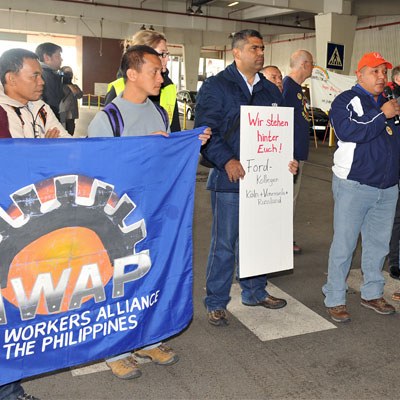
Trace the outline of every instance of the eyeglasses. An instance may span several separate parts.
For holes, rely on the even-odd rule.
[[[157,52],[159,56],[159,57],[163,58],[167,58],[170,54],[169,52],[165,52],[159,53]]]

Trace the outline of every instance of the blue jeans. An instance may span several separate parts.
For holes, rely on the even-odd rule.
[[[219,309],[225,309],[230,299],[230,290],[238,259],[239,219],[239,193],[219,192],[211,191],[211,204],[213,217],[211,241],[206,274],[206,293],[205,304],[208,311],[213,311]],[[265,299],[268,295],[266,288],[267,280],[265,274],[260,276],[252,277],[239,280],[242,291],[242,302],[249,304],[255,304]]]
[[[361,287],[361,298],[367,300],[377,299],[383,296],[384,280],[382,269],[385,257],[389,251],[389,244],[398,194],[398,185],[385,189],[379,189],[353,181],[338,178],[333,174],[332,186],[334,201],[334,235],[329,254],[328,273],[327,283],[322,288],[325,298],[325,307],[332,307],[346,304],[346,294],[347,286],[346,281],[350,268],[353,254],[360,232],[362,239],[362,254],[361,267],[365,281]]]
[[[23,395],[24,391],[20,383],[20,381],[15,381],[17,382],[14,382],[3,385],[0,386],[0,400],[16,400],[18,396]]]

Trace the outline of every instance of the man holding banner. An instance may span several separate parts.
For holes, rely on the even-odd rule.
[[[202,129],[170,135],[168,139],[161,134],[135,137],[55,140],[7,139],[0,143],[0,292],[1,396],[7,399],[27,398],[17,381],[23,378],[108,357],[161,341],[178,333],[189,324],[193,314],[192,289],[192,233],[194,187],[200,144],[198,137]],[[134,65],[127,65],[127,75],[131,80],[139,77],[132,70],[143,72],[138,83],[138,96],[145,102],[148,93],[159,90],[160,55],[153,53],[151,61],[134,57]],[[10,73],[7,65],[3,72],[10,75],[12,86],[21,76],[28,80],[18,87],[25,97],[29,90],[38,98],[41,94],[40,65],[37,74]],[[151,118],[158,119],[157,131],[166,129],[161,112],[154,108]],[[129,109],[125,129],[119,124],[121,134],[130,134]],[[164,348],[163,353],[169,358],[172,353]],[[109,127],[109,137],[114,131]]]
[[[337,96],[333,102],[330,114],[331,123],[339,140],[334,158],[332,188],[334,199],[334,234],[329,255],[327,283],[322,287],[325,298],[325,305],[330,316],[336,322],[349,322],[351,318],[346,306],[347,277],[351,266],[352,257],[360,232],[362,237],[362,257],[361,266],[364,282],[361,288],[361,305],[383,315],[395,314],[395,308],[386,301],[383,296],[385,281],[382,272],[383,263],[389,250],[389,244],[398,194],[399,172],[400,130],[393,119],[400,114],[400,107],[395,99],[387,101],[382,95],[387,81],[387,70],[392,68],[392,64],[384,59],[381,54],[375,52],[365,54],[359,61],[356,73],[358,84]]]
[[[47,138],[68,137],[67,133],[58,121],[48,105],[40,99],[44,86],[44,82],[41,76],[42,69],[38,61],[38,56],[34,53],[24,49],[9,49],[0,58],[0,79],[3,87],[0,91],[0,111],[1,127],[0,138]],[[20,382],[16,381],[5,385],[0,385],[0,400],[38,400],[37,398],[24,392]]]
[[[88,127],[88,137],[136,136],[153,135],[157,134],[167,137],[169,136],[169,121],[164,109],[150,101],[148,97],[158,95],[163,81],[160,57],[156,50],[148,46],[142,45],[130,46],[123,55],[120,68],[125,82],[125,90],[108,105],[105,110],[98,113]],[[129,352],[107,359],[107,363],[116,377],[123,379],[133,379],[142,375],[136,361]],[[134,352],[136,357],[149,359],[159,365],[172,365],[178,361],[178,357],[173,350],[162,343],[158,342]],[[208,127],[199,137],[203,145],[210,138],[211,132]],[[115,122],[112,115],[117,115]],[[118,125],[118,132],[116,132],[116,125]],[[112,114],[108,111],[112,109]]]
[[[264,48],[263,39],[259,32],[249,29],[235,33],[232,42],[234,62],[223,71],[205,81],[199,92],[196,108],[195,126],[210,126],[213,131],[213,138],[202,150],[203,156],[215,165],[208,178],[207,188],[211,193],[211,202],[213,217],[212,235],[206,274],[206,295],[205,302],[209,323],[215,326],[224,326],[228,324],[226,308],[230,300],[230,290],[234,273],[238,260],[239,218],[239,180],[244,178],[245,171],[240,161],[240,105],[259,105],[266,106],[282,104],[282,97],[279,89],[259,72],[264,64]],[[286,305],[286,300],[273,297],[266,290],[266,275],[261,275],[239,280],[242,291],[242,304],[249,306],[259,306],[278,310]],[[292,162],[288,165],[292,173],[296,172],[298,163]]]

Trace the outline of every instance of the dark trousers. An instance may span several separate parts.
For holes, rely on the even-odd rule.
[[[24,394],[24,391],[20,383],[20,381],[15,381],[17,382],[14,382],[3,385],[0,386],[0,400],[16,400],[19,396]]]
[[[392,232],[390,243],[390,248],[388,256],[389,264],[390,266],[394,266],[399,268],[399,252],[400,230],[400,197],[398,201],[397,201],[395,217]]]

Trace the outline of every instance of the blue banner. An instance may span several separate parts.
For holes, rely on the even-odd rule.
[[[192,317],[192,227],[195,181],[200,142],[197,138],[202,128],[191,131],[171,134],[169,138],[158,136],[86,139],[4,139],[0,141],[0,302],[0,384],[42,373],[112,356],[163,340],[179,332],[188,325]]]

